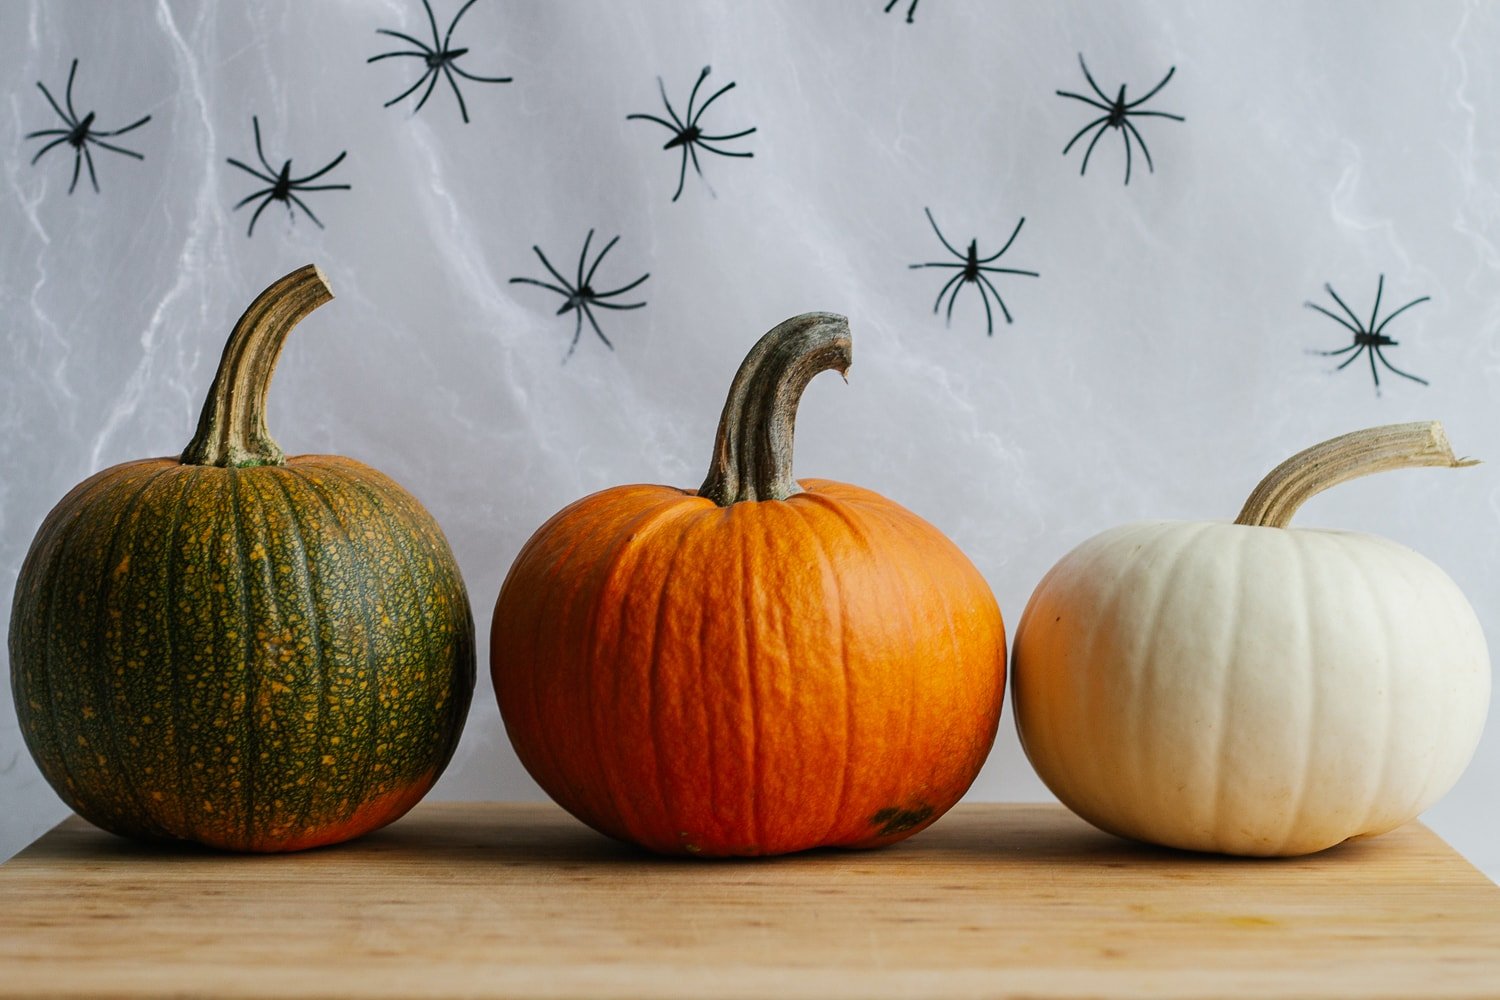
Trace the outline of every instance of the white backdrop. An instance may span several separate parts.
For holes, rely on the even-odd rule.
[[[0,589],[8,595],[36,525],[71,485],[114,461],[178,452],[188,439],[230,323],[266,283],[309,260],[324,266],[338,295],[292,336],[271,398],[271,427],[289,452],[340,451],[382,468],[419,495],[445,527],[468,580],[481,634],[481,687],[459,752],[436,796],[528,799],[540,795],[510,754],[484,671],[488,614],[507,566],[534,527],[584,492],[621,482],[699,483],[728,380],[753,339],[786,316],[815,309],[849,314],[856,344],[849,384],[819,377],[801,409],[797,471],[873,487],[927,517],[964,547],[994,586],[1012,630],[1034,583],[1065,550],[1103,527],[1142,517],[1232,517],[1260,474],[1302,446],[1362,425],[1439,417],[1460,452],[1491,461],[1473,470],[1404,472],[1356,482],[1312,501],[1298,522],[1382,533],[1428,554],[1466,590],[1492,638],[1500,634],[1500,107],[1500,5],[1456,2],[992,3],[922,0],[911,23],[881,0],[478,1],[453,34],[465,71],[513,83],[461,81],[469,125],[444,81],[415,115],[416,95],[382,108],[422,73],[419,58],[366,59],[407,45],[375,29],[430,36],[420,4],[406,0],[194,2],[4,0],[0,23]],[[1500,727],[1493,724],[1464,780],[1426,819],[1493,876],[1500,874]],[[945,258],[922,209],[929,206],[952,244],[993,254],[1023,215],[1027,223],[1000,264],[1042,274],[997,277],[1014,322],[989,335],[974,286],[959,294],[950,328],[931,309],[947,273],[907,266]],[[1430,387],[1385,372],[1378,397],[1363,358],[1342,372],[1308,350],[1345,347],[1350,333],[1304,306],[1329,280],[1356,312],[1368,313],[1382,273],[1388,309],[1431,295],[1391,324],[1387,357]],[[65,813],[24,752],[7,686],[0,693],[0,857],[11,853]],[[619,234],[593,284],[605,291],[651,273],[626,299],[646,308],[599,314],[613,352],[588,330],[563,365],[574,322],[555,293],[508,279],[546,276],[531,245],[569,275],[591,227],[594,251]],[[1141,96],[1175,65],[1175,78],[1146,105],[1187,119],[1135,118],[1157,167],[1149,174],[1138,152],[1126,187],[1120,132],[1105,134],[1080,177],[1082,146],[1061,148],[1096,112],[1054,91],[1085,91],[1080,52],[1107,95]],[[353,188],[305,195],[326,230],[273,204],[246,238],[251,207],[230,208],[262,185],[225,161],[255,159],[250,117],[258,116],[273,169],[290,155],[300,176],[349,153],[321,182]],[[735,80],[702,118],[706,133],[757,132],[719,144],[753,159],[703,154],[674,204],[679,157],[665,129],[627,114],[663,114],[658,74],[679,114],[703,65],[713,66],[699,99]],[[35,82],[60,100],[75,57],[74,105],[107,131],[151,115],[151,121],[114,141],[146,159],[93,149],[101,193],[84,176],[69,196],[73,152],[23,135],[60,125]],[[1018,747],[1008,711],[972,799],[1044,798]],[[442,29],[460,4],[436,0]]]

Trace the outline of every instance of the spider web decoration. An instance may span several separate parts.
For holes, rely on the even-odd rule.
[[[920,0],[911,0],[905,16],[905,23],[909,24],[914,23],[914,14]],[[884,12],[888,14],[897,6],[900,0],[890,0],[884,7]]]
[[[993,336],[993,316],[989,296],[993,295],[1001,310],[1007,324],[1014,322],[1000,294],[988,274],[1008,274],[1040,277],[1038,272],[992,266],[987,266],[1007,252],[1015,241],[1025,221],[1025,217],[1021,218],[1007,241],[996,253],[980,259],[976,240],[970,241],[966,252],[960,252],[946,240],[929,209],[923,208],[928,220],[943,245],[958,261],[917,263],[909,265],[910,269],[934,268],[953,269],[957,271],[940,289],[933,308],[934,315],[941,309],[944,296],[949,296],[945,324],[951,326],[951,317],[957,294],[967,283],[973,283],[979,291],[984,304],[987,320],[987,335]]]
[[[65,143],[70,144],[75,149],[75,160],[68,195],[73,194],[79,179],[81,166],[86,163],[91,184],[97,194],[100,190],[89,145],[93,144],[103,149],[143,161],[143,154],[103,141],[103,137],[117,137],[142,126],[152,120],[149,114],[120,129],[105,131],[93,129],[96,115],[92,110],[81,118],[74,109],[72,93],[79,61],[75,58],[72,62],[65,91],[64,107],[59,105],[41,81],[36,84],[52,108],[67,127],[39,130],[25,134],[24,139],[58,137],[44,144],[29,161],[34,166],[50,149]]]
[[[595,292],[591,283],[594,275],[603,259],[621,237],[617,235],[606,244],[585,273],[588,252],[595,230],[589,229],[578,262],[575,281],[570,282],[556,270],[538,246],[533,245],[532,249],[550,274],[557,280],[557,284],[526,277],[512,277],[509,282],[527,284],[547,289],[562,295],[564,300],[555,315],[563,315],[570,311],[575,311],[575,331],[563,361],[564,365],[570,358],[578,345],[585,317],[601,341],[612,351],[613,345],[600,328],[593,313],[593,308],[628,310],[643,308],[647,302],[624,304],[606,301],[631,290],[640,285],[650,277],[648,273],[623,286],[607,292]]]
[[[440,75],[447,80],[457,101],[464,124],[469,124],[466,104],[454,74],[476,82],[489,83],[510,83],[513,77],[489,78],[472,74],[459,67],[457,60],[469,52],[469,48],[451,48],[451,39],[460,19],[477,0],[467,0],[450,23],[445,34],[440,38],[435,16],[428,0],[422,0],[432,34],[431,46],[409,35],[389,29],[376,29],[376,33],[395,37],[416,46],[414,50],[401,50],[382,53],[367,59],[367,64],[390,58],[414,57],[423,59],[426,69],[416,82],[383,105],[388,108],[404,99],[426,83],[427,87],[413,110],[413,114],[419,112],[432,94]]]
[[[1175,66],[1171,67],[1164,78],[1144,96],[1128,102],[1126,98],[1126,85],[1122,83],[1115,99],[1108,98],[1095,82],[1080,52],[1079,62],[1089,86],[1098,99],[1073,92],[1058,90],[1057,95],[1083,102],[1105,113],[1089,122],[1072,137],[1063,149],[1064,157],[1080,139],[1092,130],[1096,130],[1084,153],[1080,175],[1085,174],[1091,154],[1102,136],[1111,128],[1119,130],[1125,147],[1125,185],[1129,183],[1132,167],[1132,138],[1139,144],[1150,172],[1154,173],[1154,164],[1144,139],[1135,125],[1129,120],[1133,117],[1159,117],[1181,122],[1186,120],[1181,116],[1163,112],[1137,109],[1162,90],[1175,74]]]
[[[262,201],[252,215],[246,237],[252,236],[256,222],[267,206],[278,200],[286,204],[290,219],[296,218],[291,206],[294,202],[320,229],[325,227],[312,211],[297,195],[297,191],[350,190],[349,184],[311,185],[307,183],[323,176],[340,164],[348,153],[343,150],[336,158],[318,171],[300,178],[291,178],[291,159],[287,159],[279,171],[270,166],[264,153],[257,117],[251,116],[258,159],[266,172],[261,172],[234,158],[228,158],[228,163],[250,174],[270,186],[251,193],[233,206],[234,212],[258,198]]]
[[[659,75],[657,80],[664,105],[671,121],[645,113],[627,115],[627,120],[641,119],[660,124],[675,134],[662,148],[666,150],[681,147],[681,161],[677,188],[671,200],[675,203],[683,192],[687,163],[691,159],[695,172],[707,184],[700,167],[697,154],[698,149],[728,157],[751,158],[754,153],[747,151],[729,151],[709,146],[709,142],[722,142],[744,137],[756,132],[755,127],[732,133],[717,135],[704,134],[698,122],[713,102],[736,86],[735,82],[730,82],[710,96],[695,113],[694,106],[699,89],[711,71],[711,67],[704,66],[691,92],[684,117],[679,118],[667,96],[663,80]]]
[[[1374,305],[1367,325],[1363,322],[1334,290],[1330,283],[1325,283],[1324,288],[1346,315],[1341,316],[1311,301],[1305,302],[1305,306],[1318,312],[1340,324],[1353,335],[1353,342],[1347,347],[1329,351],[1316,350],[1309,353],[1327,357],[1335,357],[1351,352],[1349,357],[1336,367],[1334,371],[1341,371],[1363,355],[1367,355],[1376,395],[1381,394],[1377,361],[1391,372],[1426,386],[1428,381],[1397,368],[1385,357],[1382,348],[1398,346],[1398,342],[1385,335],[1383,330],[1395,317],[1416,305],[1430,300],[1430,296],[1422,296],[1409,302],[1390,313],[1383,321],[1378,318],[1383,294],[1384,275],[1380,274]]]

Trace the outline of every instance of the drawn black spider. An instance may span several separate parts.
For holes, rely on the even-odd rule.
[[[253,236],[254,226],[259,216],[272,201],[280,200],[287,204],[288,216],[295,218],[291,208],[293,201],[320,228],[326,228],[308,206],[296,195],[296,191],[349,190],[349,184],[310,185],[306,183],[332,171],[345,157],[348,151],[342,151],[334,160],[318,171],[301,178],[292,178],[290,174],[292,160],[288,159],[279,171],[270,166],[263,152],[258,118],[252,116],[257,155],[266,172],[262,173],[236,159],[230,158],[226,161],[272,186],[253,192],[232,206],[235,211],[257,198],[263,199],[251,218],[246,236]]]
[[[1126,86],[1122,83],[1116,98],[1112,100],[1104,94],[1092,77],[1080,52],[1079,61],[1089,85],[1099,100],[1073,92],[1056,91],[1057,95],[1081,101],[1106,113],[1090,122],[1071,138],[1062,152],[1065,157],[1076,142],[1092,129],[1098,129],[1085,152],[1080,174],[1085,174],[1091,152],[1099,140],[1109,128],[1119,129],[1125,146],[1126,159],[1125,184],[1129,184],[1132,162],[1131,135],[1140,146],[1150,171],[1154,173],[1154,167],[1146,142],[1129,118],[1145,116],[1161,117],[1181,122],[1186,120],[1181,116],[1157,111],[1135,110],[1161,90],[1175,74],[1175,66],[1171,67],[1165,77],[1144,96],[1126,103]]]
[[[476,82],[509,83],[513,78],[487,78],[468,73],[457,65],[457,59],[469,52],[468,48],[449,48],[451,37],[460,19],[477,0],[469,0],[460,9],[451,22],[445,35],[440,40],[436,21],[429,0],[422,0],[432,32],[433,42],[430,46],[409,35],[389,29],[377,29],[377,33],[399,38],[416,46],[417,51],[403,50],[384,53],[368,58],[367,63],[394,57],[418,57],[424,59],[426,67],[424,74],[410,87],[383,105],[388,108],[416,91],[425,81],[428,85],[412,113],[419,112],[430,96],[438,81],[439,73],[447,79],[458,102],[464,123],[469,123],[466,106],[454,74]]]
[[[993,336],[993,320],[989,294],[993,294],[1008,324],[1012,322],[1012,318],[998,290],[986,275],[990,273],[1012,274],[1039,277],[1037,272],[984,265],[1000,257],[1011,247],[1026,219],[1022,217],[1009,238],[998,252],[983,258],[978,257],[977,240],[971,240],[966,252],[960,252],[945,240],[929,209],[924,208],[927,218],[942,243],[960,262],[933,262],[913,264],[909,268],[951,268],[959,270],[941,289],[934,305],[934,314],[938,312],[945,295],[949,295],[946,322],[951,325],[951,316],[958,291],[967,283],[975,283],[984,302],[987,319],[987,334]]]
[[[75,150],[75,164],[68,194],[74,193],[79,177],[81,165],[86,162],[92,186],[96,193],[100,191],[90,150],[87,145],[91,143],[104,149],[144,161],[142,154],[102,141],[100,137],[113,137],[125,134],[151,121],[150,114],[122,128],[109,131],[100,131],[93,128],[96,116],[93,110],[80,118],[74,109],[71,95],[79,60],[73,59],[65,92],[65,109],[58,104],[42,82],[38,80],[37,85],[52,108],[68,127],[35,131],[24,135],[26,139],[51,136],[59,137],[43,145],[30,161],[33,166],[49,150],[64,143],[70,144]]]
[[[675,133],[662,149],[681,147],[682,153],[678,187],[671,201],[677,201],[683,191],[686,167],[690,157],[698,177],[703,177],[696,153],[697,148],[723,156],[749,158],[754,156],[752,152],[733,152],[715,148],[706,143],[731,140],[749,135],[757,131],[755,127],[729,134],[705,135],[699,124],[702,115],[715,100],[736,86],[733,81],[718,90],[694,113],[694,105],[699,88],[711,71],[711,67],[704,66],[692,90],[684,118],[678,118],[667,96],[662,78],[657,78],[664,104],[671,121],[647,114],[627,114],[627,120],[642,119],[660,124]]]
[[[604,301],[633,289],[649,278],[648,273],[624,286],[608,292],[596,292],[590,285],[595,272],[607,253],[620,240],[619,235],[609,241],[585,272],[588,249],[594,233],[592,228],[586,238],[579,258],[576,282],[571,283],[553,267],[538,246],[531,247],[543,264],[559,284],[554,284],[526,277],[512,277],[509,283],[524,283],[549,289],[563,296],[565,300],[555,314],[562,315],[569,311],[576,311],[575,332],[563,362],[567,362],[578,345],[583,322],[586,318],[596,334],[609,349],[613,350],[612,342],[603,334],[590,307],[620,310],[641,309],[646,303],[622,304]]]
[[[1383,331],[1392,319],[1413,306],[1430,300],[1430,296],[1422,296],[1407,303],[1388,315],[1383,321],[1378,318],[1383,289],[1384,277],[1382,273],[1378,282],[1375,302],[1368,325],[1364,324],[1338,295],[1329,283],[1323,286],[1346,315],[1347,319],[1311,301],[1305,302],[1306,306],[1334,320],[1353,334],[1353,343],[1339,350],[1310,352],[1318,355],[1331,357],[1354,352],[1334,370],[1341,371],[1367,352],[1376,393],[1380,395],[1380,382],[1376,364],[1377,360],[1393,373],[1424,385],[1429,385],[1428,381],[1394,367],[1383,354],[1382,348],[1398,346],[1398,342],[1385,335]]]
[[[918,4],[919,0],[911,0],[910,5],[908,8],[905,19],[908,24],[913,23],[914,15],[915,10]],[[900,0],[889,0],[884,9],[884,13],[890,13],[898,4]]]

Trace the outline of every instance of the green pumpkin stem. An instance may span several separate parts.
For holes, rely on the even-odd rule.
[[[1431,421],[1379,426],[1346,434],[1306,449],[1277,466],[1255,488],[1234,523],[1249,526],[1288,527],[1297,510],[1314,495],[1333,486],[1363,476],[1396,469],[1420,467],[1463,467],[1477,464],[1477,460],[1456,458],[1439,421]]]
[[[285,454],[268,432],[265,419],[266,401],[271,379],[287,335],[298,322],[333,297],[324,273],[311,263],[279,279],[258,296],[236,323],[224,350],[194,436],[179,460],[184,464],[229,467],[284,465]]]
[[[807,384],[820,372],[832,369],[845,375],[852,360],[852,344],[847,318],[829,313],[809,313],[784,321],[760,339],[747,356],[732,382],[718,428],[710,470],[698,492],[723,508],[746,500],[784,500],[801,491],[792,474],[793,439],[797,407]]]

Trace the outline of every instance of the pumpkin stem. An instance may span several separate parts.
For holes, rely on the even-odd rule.
[[[179,460],[184,464],[235,467],[284,464],[285,454],[268,432],[265,420],[266,401],[271,379],[287,335],[298,322],[334,296],[324,274],[316,265],[309,264],[279,279],[259,295],[239,319],[228,340],[201,415],[196,433]]]
[[[821,371],[832,369],[845,375],[852,360],[852,343],[847,318],[829,313],[806,313],[779,324],[758,341],[741,365],[731,385],[718,428],[710,471],[698,492],[722,508],[746,500],[784,500],[802,490],[791,475],[796,408],[807,385]]]
[[[1241,525],[1287,528],[1299,508],[1311,497],[1331,487],[1359,477],[1389,470],[1427,466],[1462,467],[1478,464],[1477,460],[1456,458],[1439,421],[1431,421],[1379,426],[1349,433],[1308,448],[1277,466],[1257,485],[1234,523]]]

